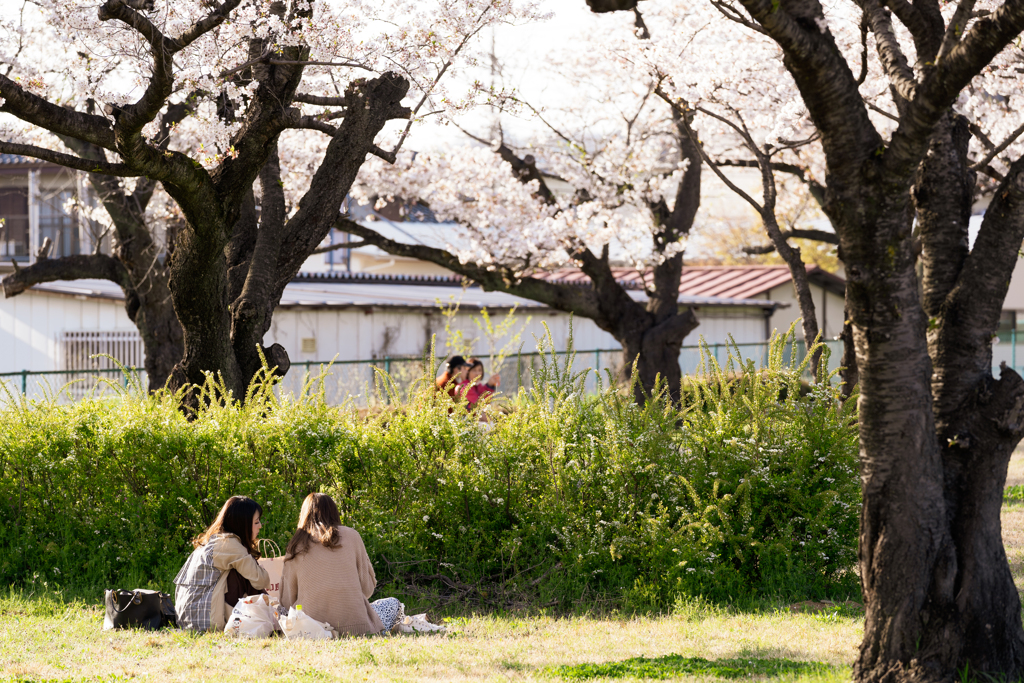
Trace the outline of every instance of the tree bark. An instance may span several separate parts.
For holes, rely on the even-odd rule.
[[[692,309],[688,309],[656,324],[652,324],[648,318],[646,327],[642,321],[637,327],[620,327],[616,338],[623,347],[623,361],[620,379],[624,384],[635,380],[634,399],[641,405],[654,393],[659,385],[665,389],[673,401],[678,403],[681,397],[682,372],[678,362],[684,338],[700,325]]]

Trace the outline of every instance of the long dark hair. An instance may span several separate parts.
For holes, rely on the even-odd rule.
[[[459,368],[467,364],[464,358],[460,355],[455,355],[445,363],[445,370],[443,374],[436,379],[436,388],[443,391],[447,389],[450,382],[454,379]]]
[[[340,515],[336,504],[329,495],[321,493],[310,493],[304,501],[300,513],[297,529],[287,547],[285,555],[286,561],[309,550],[310,543],[314,541],[328,548],[342,547],[339,528],[341,524]]]
[[[254,558],[258,559],[260,555],[256,548],[252,534],[253,518],[258,513],[262,517],[263,512],[261,507],[256,501],[244,496],[233,496],[224,503],[213,523],[202,533],[193,539],[193,546],[198,548],[208,543],[211,537],[218,534],[228,533],[236,535]]]

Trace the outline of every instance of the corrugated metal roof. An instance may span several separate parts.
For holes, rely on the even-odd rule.
[[[43,163],[38,160],[19,155],[9,154],[0,154],[0,165],[16,165],[20,164]]]
[[[770,289],[792,281],[787,265],[743,265],[739,266],[684,266],[680,283],[681,300],[685,297],[719,297],[727,299],[763,299]],[[845,283],[843,279],[812,264],[806,266],[809,278],[813,281],[841,294]],[[564,269],[535,276],[551,281],[566,282],[586,286],[590,284],[590,278],[578,269]],[[617,282],[629,288],[642,289],[643,282],[651,277],[650,273],[642,274],[635,269],[625,268],[612,268]]]
[[[680,292],[692,295],[721,296],[736,298],[753,298],[766,293],[773,288],[791,281],[792,278],[787,266],[712,266],[710,267],[684,268],[680,284]]]
[[[504,309],[517,305],[521,308],[540,309],[549,308],[542,303],[501,292],[487,292],[478,287],[463,288],[458,286],[440,287],[436,284],[382,283],[370,282],[293,282],[286,287],[280,306],[288,308],[346,308],[350,307],[415,308],[436,308],[438,301],[444,304],[459,300],[461,307],[471,309],[483,308]],[[107,280],[58,281],[36,285],[33,290],[69,296],[123,300],[123,294],[119,287]],[[776,308],[780,304],[768,300],[748,299],[733,299],[711,296],[679,296],[680,305],[695,306]],[[647,295],[637,290],[628,292],[634,300],[645,301]]]

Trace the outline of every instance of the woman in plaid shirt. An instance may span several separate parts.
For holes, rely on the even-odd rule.
[[[262,524],[260,520],[262,510],[258,503],[246,497],[235,496],[227,500],[214,522],[201,534],[192,541],[195,549],[174,580],[176,585],[175,602],[179,626],[186,629],[201,631],[210,629],[223,630],[231,610],[241,597],[261,592],[269,585],[269,573],[258,564],[259,554],[255,547],[255,542]]]

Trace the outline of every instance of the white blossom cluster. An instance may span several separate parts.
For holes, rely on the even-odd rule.
[[[299,91],[320,96],[340,96],[349,81],[393,71],[409,79],[411,87],[407,103],[417,110],[417,120],[429,116],[444,118],[465,108],[473,99],[469,87],[457,92],[442,75],[471,65],[478,55],[472,41],[483,29],[494,24],[517,23],[543,18],[536,0],[348,0],[341,2],[298,0],[280,4],[309,12],[289,22],[272,12],[272,0],[244,0],[223,23],[175,54],[171,102],[193,101],[194,112],[176,127],[173,148],[187,153],[209,168],[233,153],[228,142],[241,123],[224,121],[217,113],[216,97],[222,94],[243,105],[259,85],[234,83],[230,77],[254,58],[249,53],[249,42],[256,37],[267,42],[265,57],[273,58],[283,47],[300,44],[309,48],[308,62]],[[9,68],[7,75],[28,89],[59,104],[103,113],[104,105],[126,105],[140,98],[154,74],[152,51],[142,35],[116,20],[101,20],[94,0],[42,0],[28,4],[21,14],[0,19],[0,61]],[[157,2],[153,11],[141,14],[170,39],[182,35],[197,21],[209,15],[213,6],[205,0]],[[156,120],[143,131],[154,138],[160,131]],[[325,109],[302,104],[303,113],[318,114]],[[22,128],[21,141],[31,132]],[[57,147],[51,137],[46,146]]]

